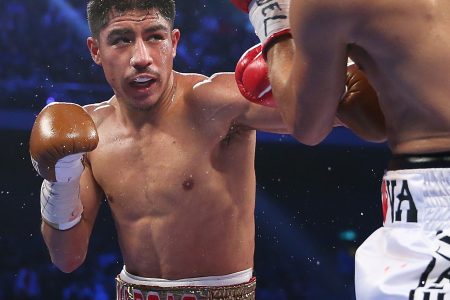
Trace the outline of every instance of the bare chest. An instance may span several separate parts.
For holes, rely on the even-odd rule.
[[[158,214],[163,213],[168,209],[180,206],[180,199],[196,198],[200,187],[207,190],[211,185],[211,178],[215,173],[210,159],[212,146],[209,140],[201,139],[194,133],[186,133],[174,134],[162,131],[157,131],[147,136],[138,138],[127,136],[106,136],[99,146],[91,155],[92,170],[95,178],[105,193],[111,206],[125,208],[129,212],[141,213],[143,209],[149,210],[145,213]]]

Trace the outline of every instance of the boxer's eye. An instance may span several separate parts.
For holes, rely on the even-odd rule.
[[[108,38],[108,44],[114,46],[127,45],[133,42],[132,41],[130,38],[123,36],[114,36]]]
[[[149,39],[151,41],[157,41],[164,40],[164,36],[157,34],[150,36]]]
[[[127,38],[119,38],[113,41],[114,46],[115,45],[126,44],[130,44],[131,42],[131,40]]]

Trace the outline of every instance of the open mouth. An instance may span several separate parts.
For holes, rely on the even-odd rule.
[[[136,77],[136,78],[130,82],[131,86],[141,88],[145,88],[151,86],[156,80],[157,79],[153,78],[146,76],[145,76]]]

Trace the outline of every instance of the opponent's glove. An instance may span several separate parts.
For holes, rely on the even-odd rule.
[[[337,116],[344,124],[366,140],[375,141],[380,141],[385,139],[385,129],[384,116],[379,106],[378,97],[377,93],[371,85],[363,71],[353,62],[349,61],[347,68],[346,81],[346,90],[339,104],[337,112]]]
[[[262,55],[262,48],[261,44],[257,44],[245,52],[239,60],[236,66],[235,73],[236,82],[242,95],[251,102],[267,106],[275,107],[276,103],[273,97],[271,87],[268,76],[268,67]]]
[[[84,153],[95,149],[98,143],[98,137],[95,125],[88,113],[80,105],[69,103],[54,103],[47,106],[39,113],[33,126],[30,138],[30,154],[33,165],[36,170],[44,179],[41,190],[41,213],[45,222],[56,229],[65,230],[74,226],[80,221],[83,208],[79,196],[79,180],[84,168],[82,158]]]
[[[263,54],[264,56],[269,46],[278,38],[282,36],[291,36],[288,18],[289,12],[290,0],[231,0],[232,3],[239,8],[249,14],[250,21],[255,29],[255,33],[259,38],[263,47]]]

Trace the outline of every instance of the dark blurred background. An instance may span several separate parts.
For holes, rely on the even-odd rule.
[[[0,208],[0,300],[39,299],[103,300],[114,298],[114,277],[123,267],[108,206],[103,205],[92,236],[88,257],[83,267],[70,274],[64,274],[52,266],[40,233],[39,193],[41,181],[32,168],[28,152],[29,133],[36,114],[48,103],[54,101],[66,101],[84,104],[106,100],[113,94],[105,81],[101,69],[92,63],[85,41],[89,34],[85,14],[86,1],[76,0],[0,0],[0,135],[1,139]],[[390,153],[385,144],[375,144],[364,142],[345,129],[338,128],[319,146],[311,147],[302,145],[288,136],[259,133],[256,156],[257,190],[255,274],[258,278],[257,300],[307,299],[354,299],[353,280],[355,250],[369,234],[381,225],[380,181]],[[181,29],[182,34],[174,69],[183,72],[196,72],[210,75],[219,71],[233,71],[236,62],[243,52],[257,42],[246,15],[234,9],[228,1],[189,0],[177,2],[177,15],[176,26]]]

